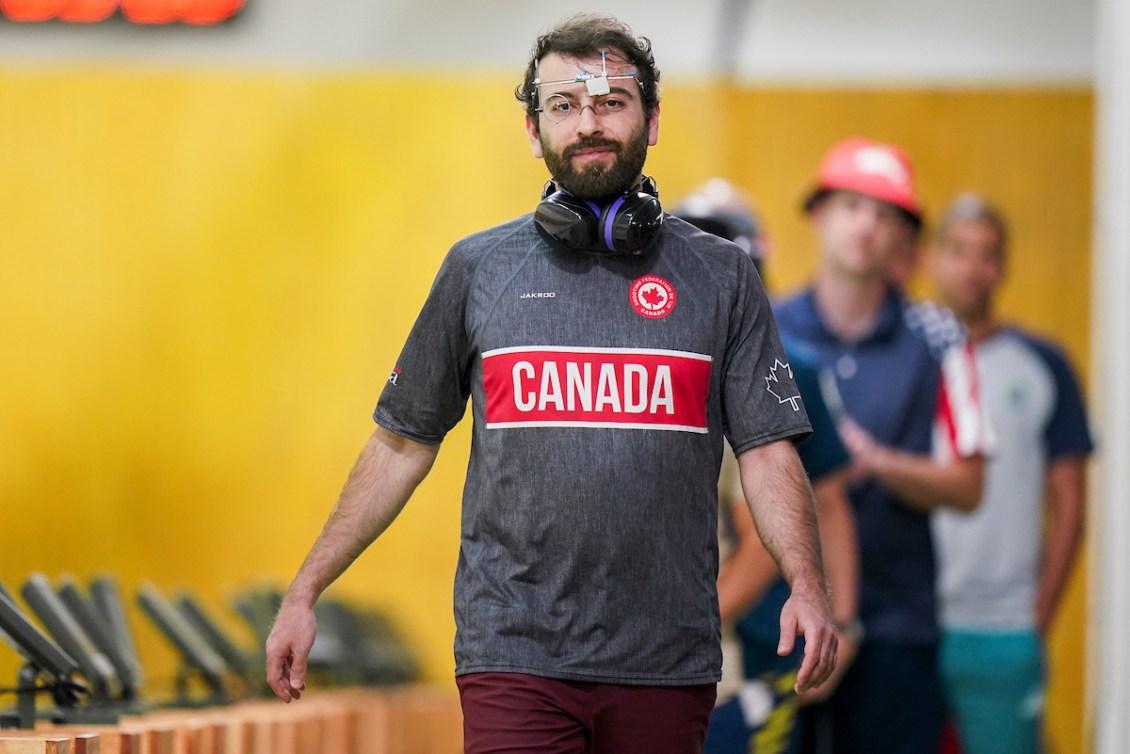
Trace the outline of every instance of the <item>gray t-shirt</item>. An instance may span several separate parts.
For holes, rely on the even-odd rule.
[[[669,216],[654,247],[647,255],[609,257],[561,250],[544,241],[528,215],[459,241],[446,258],[374,413],[381,427],[419,442],[438,443],[460,419],[470,396],[474,418],[472,446],[463,497],[461,546],[455,581],[456,675],[478,672],[520,672],[561,679],[632,684],[681,685],[717,682],[720,672],[716,486],[725,435],[738,453],[768,442],[805,434],[810,429],[776,331],[769,304],[751,260],[737,247]]]
[[[931,521],[938,554],[940,613],[945,628],[971,631],[1021,631],[1035,628],[1035,607],[1041,571],[1046,473],[1050,463],[1063,458],[1084,458],[1091,453],[1093,445],[1079,388],[1071,367],[1058,346],[1013,327],[1005,327],[976,344],[979,391],[997,434],[997,443],[987,463],[981,504],[972,514],[938,509]]]

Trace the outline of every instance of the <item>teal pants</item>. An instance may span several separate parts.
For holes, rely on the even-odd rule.
[[[943,635],[939,658],[943,686],[949,708],[955,719],[964,754],[1035,754],[1040,751],[1044,694],[1044,654],[1040,637],[1032,631],[996,633],[949,629]]]

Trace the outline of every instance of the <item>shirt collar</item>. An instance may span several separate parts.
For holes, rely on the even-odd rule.
[[[898,334],[903,321],[905,307],[909,305],[909,300],[896,287],[888,285],[884,299],[880,306],[876,324],[872,332],[851,345],[861,345],[872,342],[881,342],[889,340]],[[803,325],[811,337],[826,344],[848,345],[824,324],[816,303],[814,286],[810,286],[802,295],[804,320]]]

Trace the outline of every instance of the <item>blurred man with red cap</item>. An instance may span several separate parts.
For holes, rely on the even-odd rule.
[[[980,500],[985,452],[992,439],[977,398],[976,373],[969,349],[952,317],[933,316],[930,309],[911,304],[889,278],[890,254],[921,229],[923,214],[908,156],[895,146],[855,137],[839,142],[823,157],[817,183],[803,204],[820,241],[821,261],[812,284],[776,309],[781,332],[808,345],[822,368],[822,384],[853,463],[849,496],[858,526],[860,554],[860,614],[864,633],[857,658],[830,700],[805,709],[803,751],[869,754],[931,754],[936,751],[945,711],[937,668],[938,630],[935,605],[935,562],[929,523],[930,511],[943,507],[972,511]]]

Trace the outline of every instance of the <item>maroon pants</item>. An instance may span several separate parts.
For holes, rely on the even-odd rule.
[[[700,754],[717,689],[714,684],[687,686],[641,686],[565,681],[515,673],[476,673],[457,677],[464,717],[464,754],[538,753],[545,754]]]

